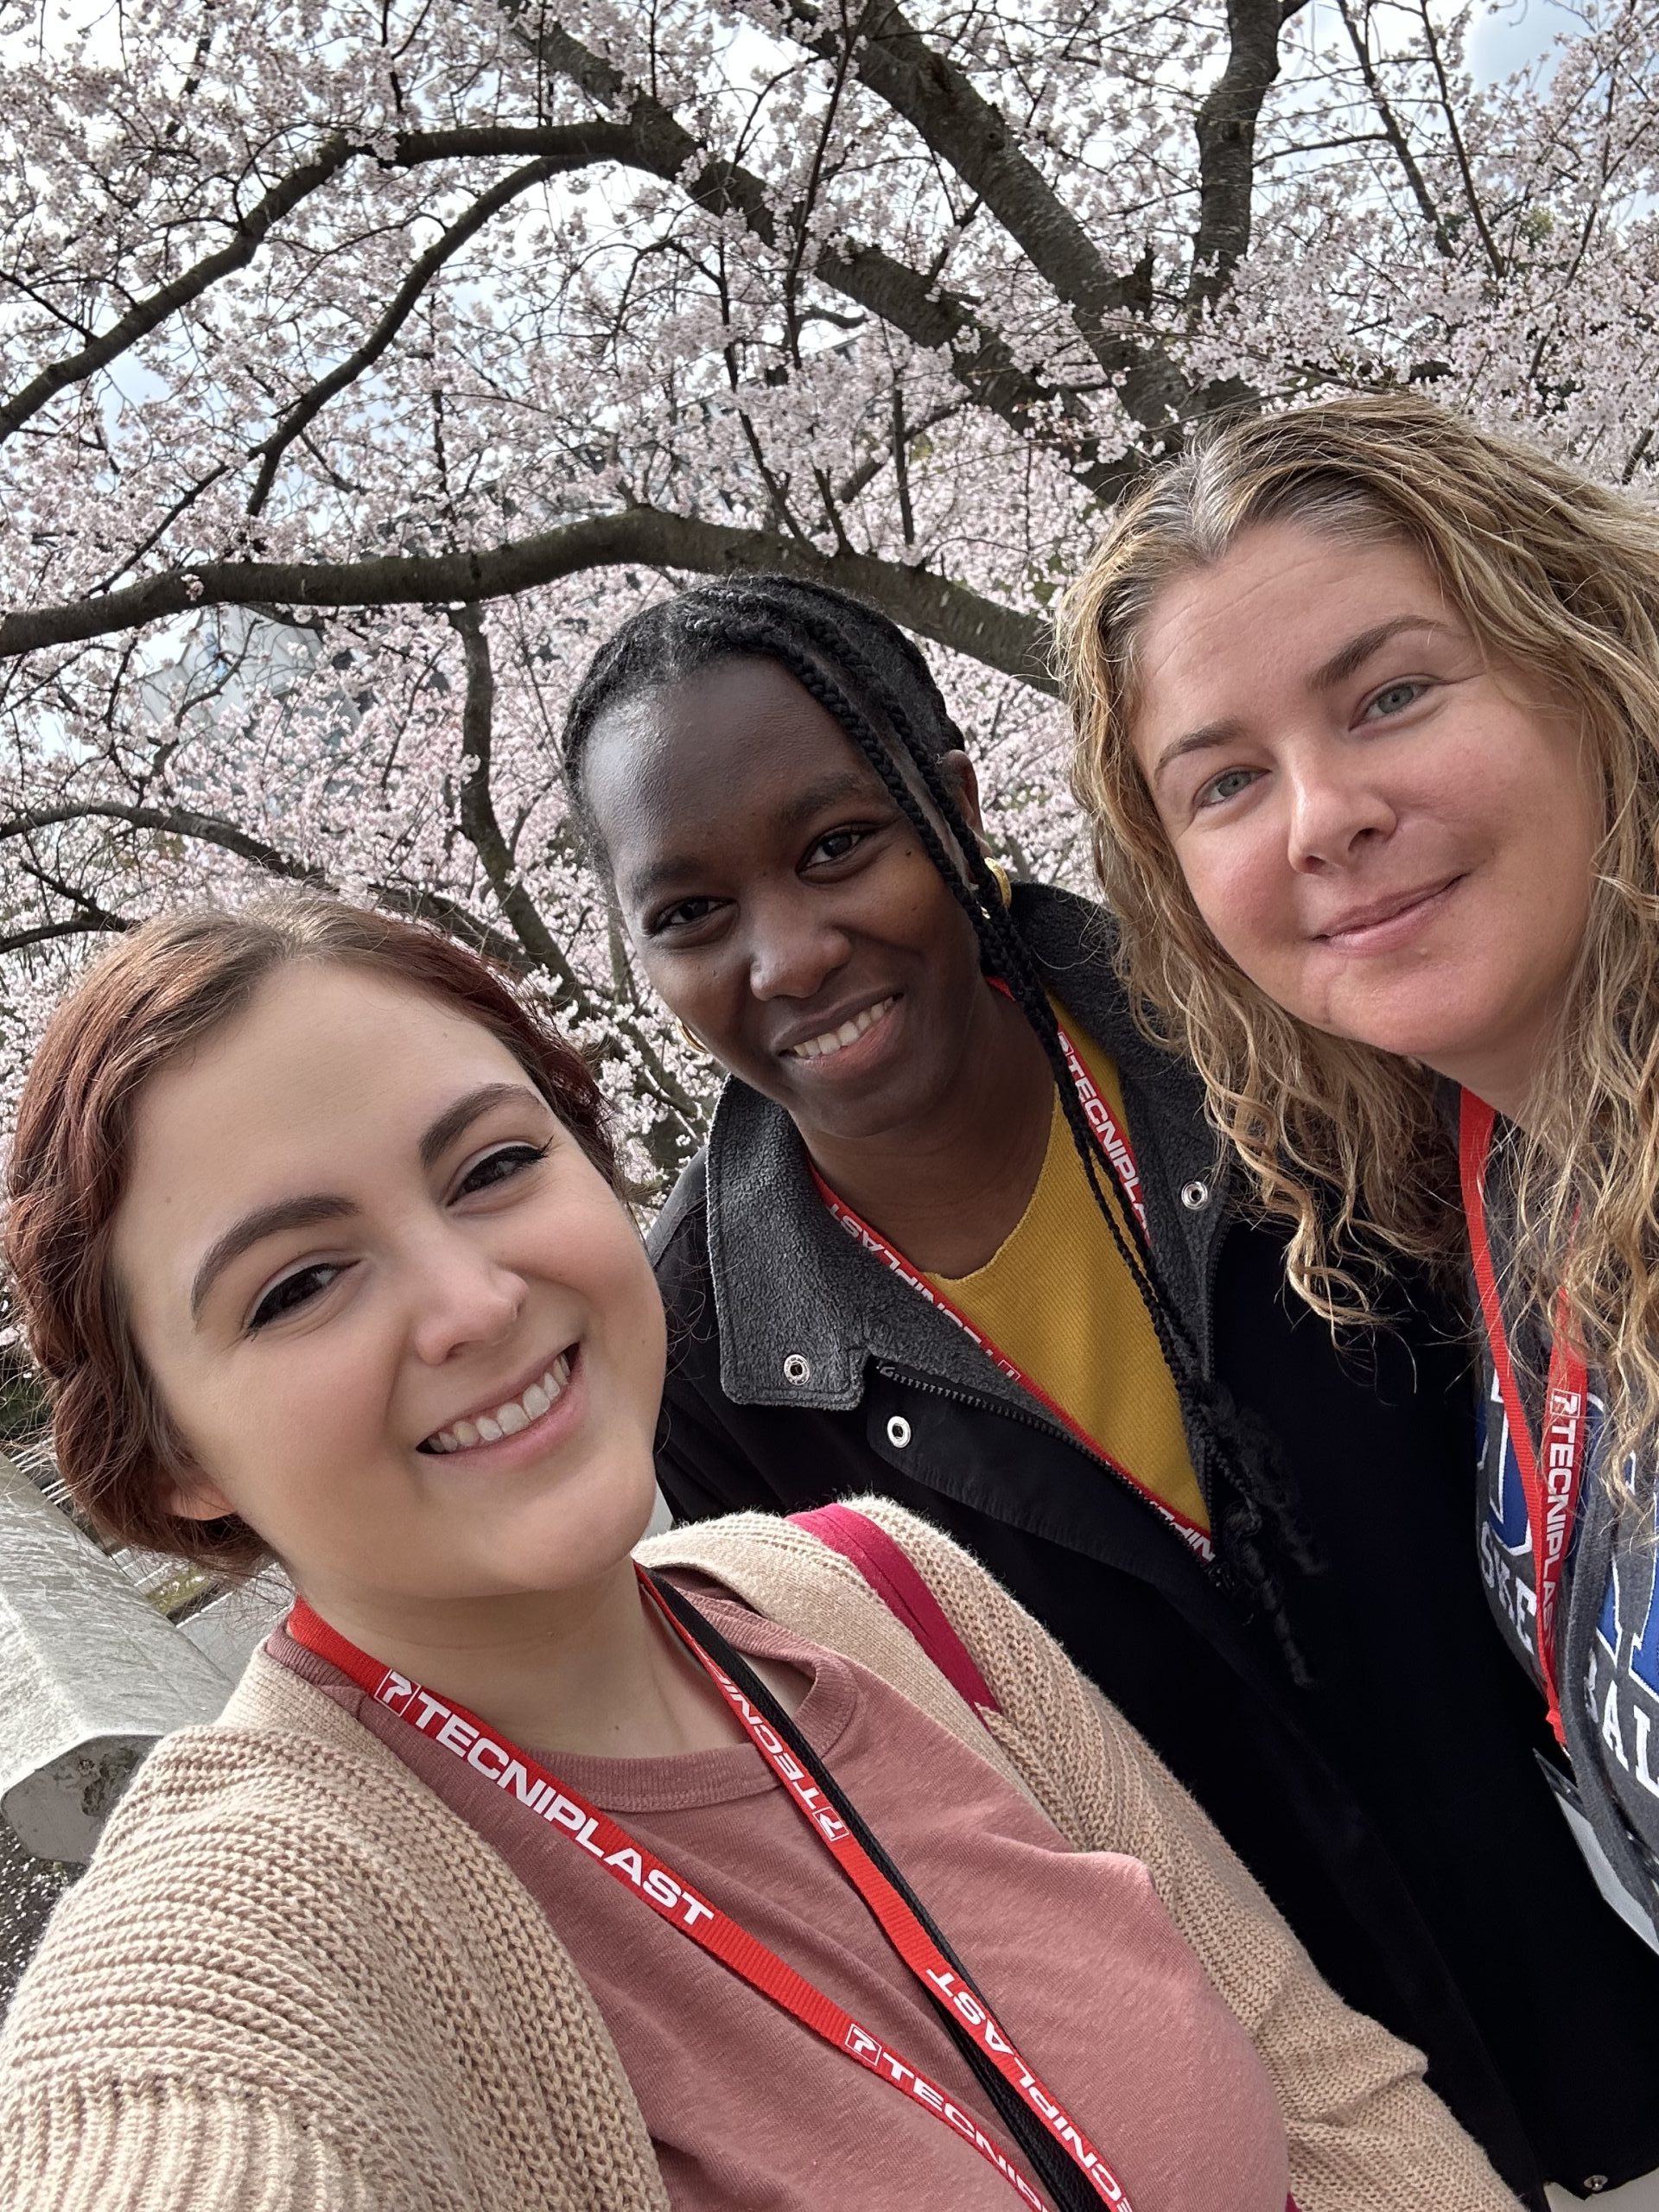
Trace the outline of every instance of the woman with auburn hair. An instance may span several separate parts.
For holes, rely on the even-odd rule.
[[[1328,404],[1225,427],[1156,474],[1118,513],[1063,612],[1063,644],[1078,736],[1076,772],[1108,898],[1122,921],[1121,964],[1151,1027],[1191,1056],[1264,1209],[1289,1224],[1292,1282],[1333,1324],[1366,1316],[1377,1268],[1396,1254],[1467,1271],[1485,1357],[1479,1564],[1500,1631],[1540,1688],[1541,1762],[1592,1874],[1642,1956],[1650,1993],[1630,2026],[1651,2034],[1659,1942],[1659,1601],[1654,1532],[1659,1375],[1659,516],[1541,454],[1413,397]],[[1534,1941],[1547,1974],[1551,1906],[1542,1896]],[[1629,2201],[1659,2204],[1652,2182]]]
[[[651,1265],[613,1184],[603,1105],[581,1059],[473,955],[408,925],[342,906],[302,904],[151,923],[96,967],[53,1020],[25,1088],[10,1169],[10,1255],[71,1493],[106,1532],[217,1567],[279,1559],[298,1594],[219,1721],[158,1747],[53,1921],[0,2036],[0,2200],[14,2211],[626,2212],[627,2208],[1138,2206],[1141,2212],[1500,2212],[1515,2201],[1423,2084],[1418,2056],[1337,2003],[1261,1891],[1145,1747],[994,1582],[949,1540],[893,1508],[833,1509],[805,1526],[743,1516],[646,1546],[665,1331]]]

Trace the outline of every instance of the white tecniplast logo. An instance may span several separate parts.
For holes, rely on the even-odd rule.
[[[415,1694],[415,1685],[409,1678],[393,1670],[388,1670],[375,1692],[375,1700],[399,1714],[405,1713]]]
[[[1040,2210],[1043,2203],[1016,2165],[985,2133],[970,2113],[963,2110],[929,2078],[918,2074],[855,2020],[850,2020],[842,2036],[842,2048],[862,2065],[887,2079],[917,2102],[937,2114],[993,2164],[1013,2186],[1024,2202]]]

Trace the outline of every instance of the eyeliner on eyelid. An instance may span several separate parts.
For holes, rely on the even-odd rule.
[[[270,1300],[291,1284],[314,1273],[328,1273],[330,1279],[315,1295],[322,1295],[357,1262],[351,1261],[313,1260],[299,1264],[259,1291],[243,1325],[245,1333],[255,1333],[283,1315],[276,1314],[262,1322],[258,1318]],[[461,1172],[461,1180],[463,1185],[473,1173],[493,1161],[514,1154],[522,1155],[521,1166],[527,1166],[547,1158],[556,1141],[550,1136],[538,1147],[527,1139],[500,1142],[481,1154]],[[452,1193],[454,1198],[476,1194],[461,1189]]]

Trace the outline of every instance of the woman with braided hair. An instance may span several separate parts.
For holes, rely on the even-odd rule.
[[[782,577],[704,584],[635,616],[599,652],[572,702],[564,737],[569,788],[648,976],[690,1034],[729,1071],[707,1144],[668,1202],[652,1238],[671,1334],[658,1478],[679,1516],[814,1508],[849,1493],[880,1493],[931,1518],[994,1568],[1198,1796],[1346,1999],[1426,2049],[1435,2086],[1529,2198],[1595,2135],[1599,2087],[1510,1961],[1528,1875],[1564,1847],[1535,1791],[1529,1710],[1492,1647],[1461,1535],[1473,1451],[1462,1356],[1424,1283],[1376,1285],[1395,1331],[1350,1355],[1282,1296],[1283,1240],[1235,1204],[1191,1067],[1138,1034],[1114,971],[1114,925],[1102,908],[1046,886],[1007,887],[984,856],[974,769],[922,656],[889,621],[842,593]],[[1618,1980],[1601,1916],[1570,1894],[1570,1949],[1586,1993]],[[1445,1683],[1479,1700],[1484,1728],[1471,1742]],[[1408,1590],[1396,1571],[1409,1532],[1421,1561]]]

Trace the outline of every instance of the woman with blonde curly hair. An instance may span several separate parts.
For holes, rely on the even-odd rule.
[[[1264,1210],[1288,1224],[1293,1285],[1334,1323],[1364,1315],[1377,1263],[1402,1254],[1469,1272],[1485,1359],[1481,1569],[1502,1633],[1538,1684],[1551,1735],[1546,1769],[1604,1895],[1640,1938],[1659,1948],[1659,1599],[1654,1529],[1659,1370],[1659,515],[1543,456],[1414,397],[1333,403],[1226,426],[1163,470],[1121,510],[1066,605],[1061,628],[1079,743],[1076,772],[1108,898],[1122,921],[1119,963],[1147,1021],[1198,1064],[1212,1119],[1238,1154]],[[1532,1937],[1548,1959],[1548,1899]]]

